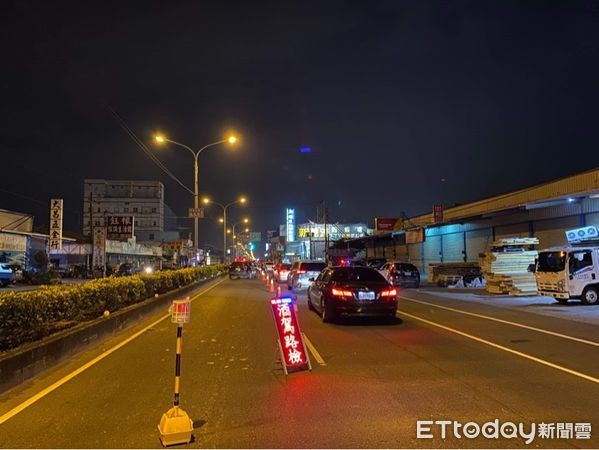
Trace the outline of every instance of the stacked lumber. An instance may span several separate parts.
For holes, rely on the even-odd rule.
[[[528,246],[540,244],[538,238],[532,237],[520,238],[522,237],[514,237],[512,238],[504,238],[498,239],[493,242],[493,247],[524,246]]]
[[[527,295],[537,295],[537,287],[534,273],[528,271],[529,265],[534,264],[539,252],[535,250],[528,250],[524,248],[539,243],[537,238],[507,238],[498,240],[493,243],[494,251],[485,253],[481,261],[481,266],[486,278],[486,291],[492,294]]]

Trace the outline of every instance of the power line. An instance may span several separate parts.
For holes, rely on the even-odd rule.
[[[137,136],[134,132],[112,107],[108,105],[103,106],[110,111],[121,127],[137,145],[152,161],[172,179],[191,194],[195,196],[194,191],[189,188],[174,175],[156,156]]]

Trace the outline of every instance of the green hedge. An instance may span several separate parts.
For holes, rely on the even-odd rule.
[[[73,325],[79,322],[93,319],[102,315],[105,310],[112,312],[124,307],[144,300],[157,294],[162,294],[177,288],[189,285],[197,281],[216,276],[225,270],[224,265],[216,265],[157,272],[150,274],[92,280],[78,285],[43,286],[33,291],[19,292],[0,292],[0,352],[27,342],[37,340],[56,331]]]

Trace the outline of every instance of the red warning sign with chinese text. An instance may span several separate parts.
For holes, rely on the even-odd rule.
[[[308,354],[303,339],[299,323],[294,306],[294,299],[291,297],[271,298],[271,306],[276,326],[281,354],[282,362],[285,366],[287,372],[296,372],[310,369],[310,363]]]

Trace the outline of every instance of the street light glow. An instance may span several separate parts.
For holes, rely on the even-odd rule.
[[[249,221],[249,219],[248,218],[244,218],[243,220],[244,221],[242,222],[247,224]]]
[[[164,136],[160,135],[155,135],[154,138],[156,142],[160,143],[164,143],[166,139],[165,138]]]
[[[245,197],[241,197],[239,200],[239,202],[243,204],[247,202],[247,199]]]
[[[230,144],[235,144],[237,141],[237,137],[233,135],[232,135],[228,137],[227,140]]]
[[[208,198],[203,198],[202,201],[204,204],[208,204],[210,203],[210,199]]]

